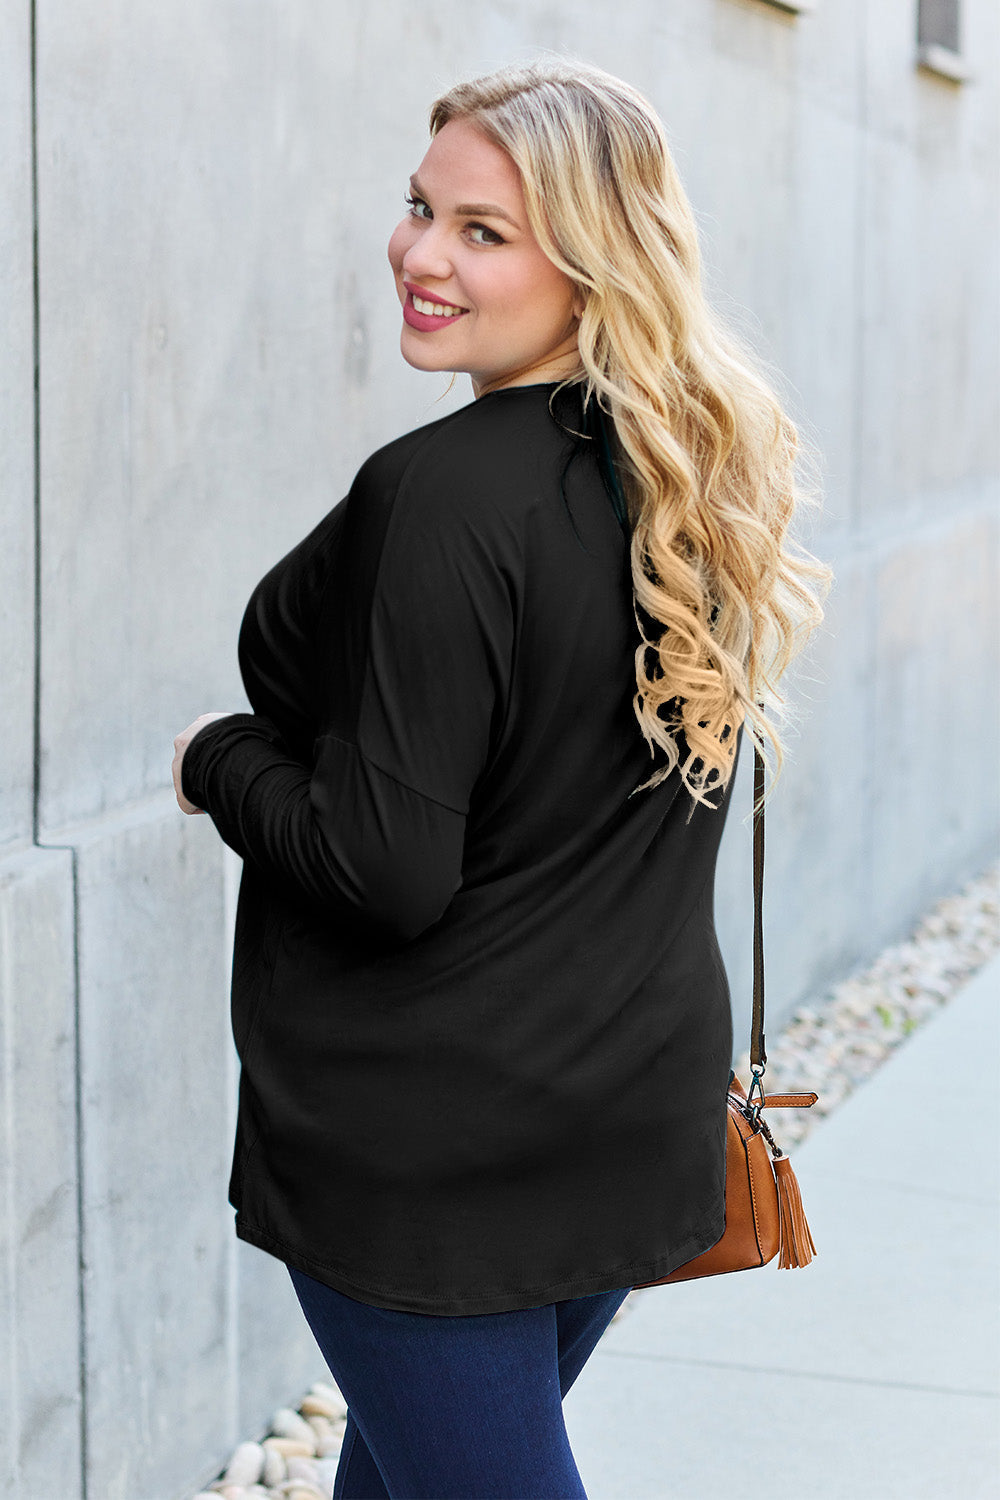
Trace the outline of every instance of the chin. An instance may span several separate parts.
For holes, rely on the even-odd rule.
[[[401,349],[401,353],[404,360],[411,368],[425,372],[432,372],[451,367],[431,358],[410,354],[405,349]]]
[[[437,354],[431,349],[414,346],[407,341],[405,331],[400,340],[400,352],[405,362],[415,369],[427,372],[446,370],[451,371],[455,368],[441,354]]]

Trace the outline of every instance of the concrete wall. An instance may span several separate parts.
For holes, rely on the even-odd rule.
[[[168,791],[172,736],[201,711],[245,707],[235,661],[235,632],[251,586],[344,492],[361,460],[378,444],[471,398],[469,382],[414,373],[398,357],[399,314],[384,247],[425,144],[427,104],[449,82],[545,46],[577,53],[638,83],[661,110],[702,228],[711,292],[770,359],[790,410],[825,455],[826,515],[806,539],[838,572],[824,630],[788,689],[804,713],[768,822],[765,900],[771,1029],[796,1002],[899,938],[926,904],[980,869],[997,848],[997,781],[997,61],[1000,19],[991,0],[966,0],[963,27],[972,80],[954,84],[915,69],[915,6],[908,0],[824,0],[798,19],[760,0],[640,0],[614,8],[594,0],[483,0],[478,6],[174,0],[1,0],[0,471],[6,518],[0,570],[4,769],[0,794],[0,1016],[5,1254],[0,1261],[0,1408],[11,1416],[0,1487],[13,1500],[44,1492],[75,1500],[181,1500],[322,1367],[282,1267],[234,1239],[226,1193],[236,1081],[226,995],[235,868],[206,819],[182,819]],[[716,904],[743,1044],[750,980],[750,756],[723,845]]]

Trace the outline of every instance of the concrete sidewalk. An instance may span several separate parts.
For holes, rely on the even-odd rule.
[[[1000,1144],[996,1103],[1000,1069],[1000,958],[995,958],[792,1153],[818,1253],[811,1265],[799,1270],[762,1269],[639,1292],[621,1322],[609,1328],[564,1403],[567,1427],[590,1500],[719,1500],[748,1491],[781,1500],[994,1500],[1000,1493]]]

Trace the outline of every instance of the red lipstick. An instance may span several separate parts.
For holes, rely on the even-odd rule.
[[[417,312],[413,304],[414,295],[426,301],[440,305],[457,305],[415,284],[403,282],[408,295],[403,306],[404,321],[410,326],[419,331],[433,331],[453,324],[469,310],[465,309],[451,316],[439,316]]]

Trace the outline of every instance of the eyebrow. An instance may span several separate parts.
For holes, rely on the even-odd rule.
[[[522,228],[508,213],[497,205],[491,204],[458,204],[453,211],[458,215],[479,215],[499,217],[509,223],[516,229]],[[426,196],[415,176],[409,178],[411,188],[426,201]]]

